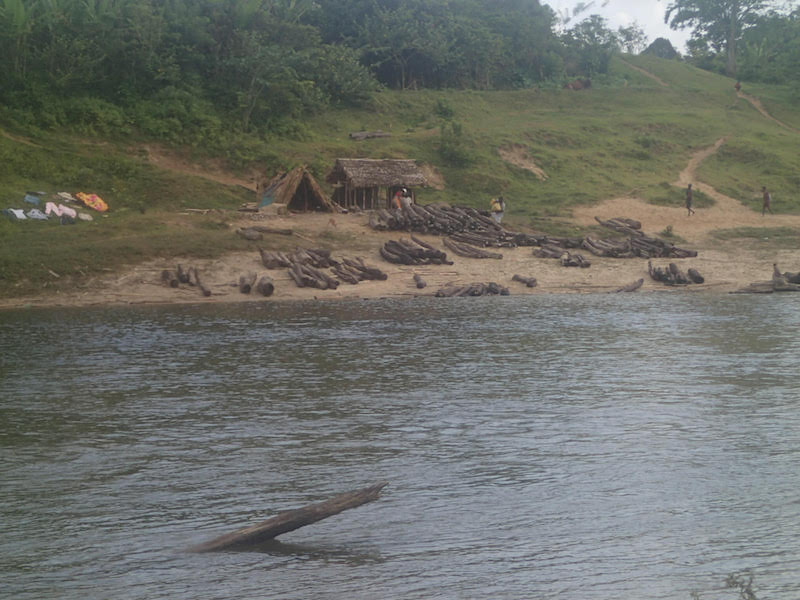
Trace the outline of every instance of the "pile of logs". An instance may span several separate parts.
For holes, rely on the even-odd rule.
[[[648,260],[648,272],[651,278],[655,281],[663,282],[667,285],[688,285],[694,283],[699,284],[704,283],[704,279],[700,273],[695,269],[691,268],[685,273],[674,263],[670,263],[667,268],[653,267],[652,262]]]
[[[561,265],[565,267],[574,267],[587,268],[591,266],[591,262],[586,259],[580,254],[572,254],[568,252],[564,252],[560,258]]]
[[[456,297],[498,295],[509,295],[509,289],[493,282],[487,283],[474,283],[461,286],[453,285],[452,284],[438,290],[435,294],[436,297]]]
[[[361,281],[370,280],[386,280],[388,277],[386,273],[376,268],[366,265],[361,257],[357,257],[353,259],[343,258],[340,264],[333,267],[332,270],[337,277],[346,283],[355,284]]]
[[[308,249],[298,248],[292,253],[286,253],[259,249],[261,257],[262,263],[267,269],[291,268],[293,264],[299,263],[317,268],[327,268],[335,266],[339,264],[339,262],[331,258],[331,251],[324,249]]]
[[[443,241],[444,245],[450,250],[456,254],[463,257],[483,259],[483,258],[502,259],[503,255],[499,253],[490,252],[474,246],[470,244],[458,242],[448,238],[444,238]]]
[[[266,268],[273,269],[286,268],[298,287],[311,287],[319,289],[336,289],[341,281],[352,284],[367,280],[387,280],[387,274],[377,268],[369,266],[360,258],[345,258],[340,261],[331,257],[331,251],[324,249],[307,249],[299,248],[291,253],[285,253],[260,249],[262,262]],[[322,270],[329,268],[333,271],[334,277]]]
[[[211,296],[211,292],[200,280],[199,270],[195,267],[190,267],[186,270],[183,269],[182,265],[178,264],[175,271],[167,269],[163,270],[161,274],[161,278],[164,283],[170,287],[177,288],[181,284],[186,284],[198,288],[203,296],[207,297]]]
[[[588,251],[598,256],[608,256],[618,258],[640,257],[645,258],[686,258],[698,256],[696,251],[678,248],[672,244],[661,239],[648,236],[641,231],[641,224],[637,221],[622,218],[612,219],[604,221],[595,216],[595,218],[600,224],[615,231],[630,236],[625,240],[595,240],[589,237],[585,238],[582,247]]]
[[[445,252],[437,249],[412,235],[410,240],[388,241],[380,249],[381,256],[390,263],[408,265],[423,265],[427,264],[444,265],[442,264],[451,265],[454,263],[448,260]]]

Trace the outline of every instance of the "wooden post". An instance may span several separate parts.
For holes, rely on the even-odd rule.
[[[341,494],[326,501],[296,509],[283,512],[261,523],[235,531],[190,548],[191,552],[207,552],[224,550],[239,549],[256,546],[264,542],[271,540],[280,535],[291,531],[377,499],[382,489],[389,482],[382,482],[369,487]]]

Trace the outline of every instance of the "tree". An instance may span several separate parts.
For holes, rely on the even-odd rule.
[[[704,38],[718,51],[725,49],[727,56],[727,73],[733,77],[736,73],[736,46],[744,30],[755,23],[759,13],[767,6],[775,3],[768,0],[675,0],[666,8],[665,21],[673,29],[683,29],[690,27],[694,29],[693,38]]]

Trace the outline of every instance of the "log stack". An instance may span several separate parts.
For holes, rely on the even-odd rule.
[[[694,283],[704,283],[704,279],[696,269],[689,269],[688,273],[684,273],[675,263],[669,263],[668,268],[653,267],[652,262],[648,260],[648,273],[652,279],[672,286],[679,285],[688,285]]]
[[[430,264],[441,265],[445,264],[450,265],[454,263],[448,260],[446,253],[416,238],[412,235],[410,240],[391,240],[387,242],[380,249],[381,256],[390,263],[408,265],[423,265]]]
[[[495,259],[502,259],[503,255],[499,253],[490,252],[474,246],[470,244],[458,242],[448,238],[444,238],[443,241],[444,245],[450,250],[457,255],[464,257],[482,259],[488,258]]]

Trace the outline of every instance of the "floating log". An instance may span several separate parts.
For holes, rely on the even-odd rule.
[[[274,285],[272,279],[266,276],[262,276],[259,280],[256,286],[256,290],[261,294],[266,297],[271,296],[274,291]]]
[[[514,281],[520,282],[524,284],[529,288],[537,287],[537,279],[532,277],[526,277],[516,274],[512,278],[513,282]]]
[[[249,294],[252,288],[255,283],[257,276],[256,272],[251,272],[245,275],[241,275],[239,279],[239,291],[244,294]]]
[[[283,512],[261,523],[235,531],[190,548],[191,552],[207,552],[229,550],[238,550],[255,547],[278,536],[372,501],[378,499],[381,491],[389,482],[382,482],[369,487],[341,494],[326,501]]]
[[[640,279],[632,283],[617,289],[614,293],[633,292],[637,290],[642,287],[644,280],[645,279],[641,278]]]

